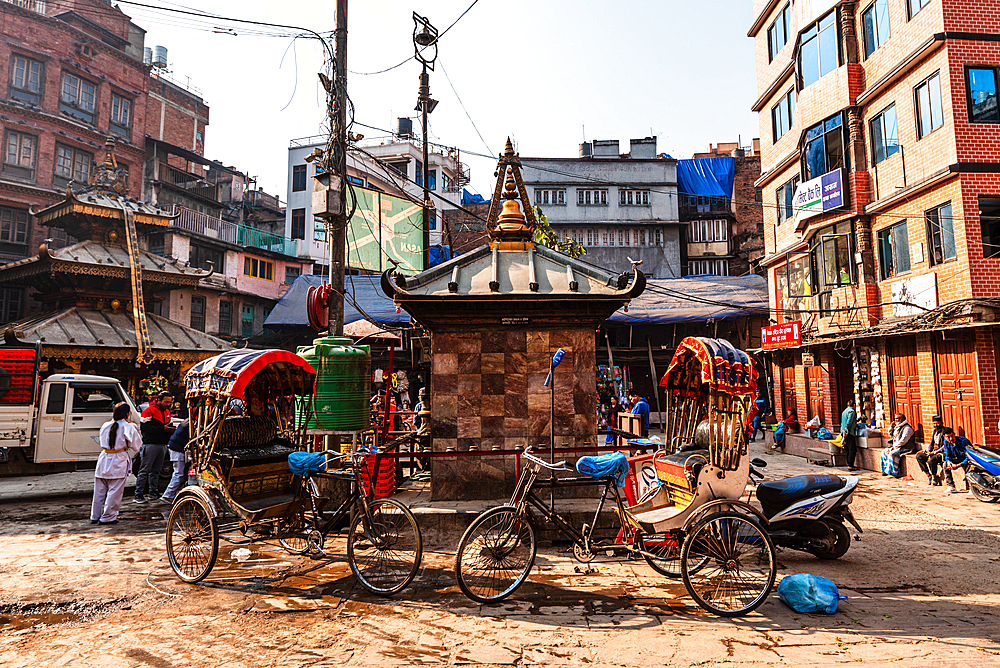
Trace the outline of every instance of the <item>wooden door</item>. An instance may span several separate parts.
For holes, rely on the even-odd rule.
[[[821,366],[815,366],[811,367],[806,367],[806,386],[807,390],[808,418],[810,420],[819,414],[822,424],[828,428],[832,426],[825,424],[824,411],[826,400],[823,390],[822,376],[823,370]]]
[[[786,360],[781,362],[779,369],[780,391],[784,408],[784,414],[775,416],[780,420],[787,417],[789,408],[793,408],[797,410],[797,398],[795,386],[795,368],[793,360]]]
[[[888,340],[887,345],[891,414],[886,416],[886,430],[898,412],[904,414],[916,433],[916,441],[924,442],[924,435],[921,414],[921,394],[915,337],[902,337]]]
[[[854,383],[854,372],[853,359],[848,351],[840,351],[834,350],[834,371],[838,402],[833,413],[834,417],[838,420],[847,406],[848,401],[855,398]],[[832,432],[836,434],[839,430],[831,428]],[[860,407],[856,408],[860,416]]]
[[[972,338],[956,340],[935,340],[935,363],[937,371],[938,396],[945,425],[951,427],[959,434],[964,436],[974,443],[984,444],[983,429],[978,391],[974,342]]]

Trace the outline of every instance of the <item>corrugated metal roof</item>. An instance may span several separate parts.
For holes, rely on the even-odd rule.
[[[128,250],[122,246],[104,244],[96,241],[84,241],[74,245],[48,252],[48,258],[38,255],[0,266],[0,277],[5,272],[13,269],[43,262],[66,262],[98,266],[122,268],[128,271],[130,267]],[[161,256],[140,250],[139,257],[144,276],[160,273],[175,277],[186,276],[195,281],[209,275],[209,271],[185,266],[180,263],[175,263]]]

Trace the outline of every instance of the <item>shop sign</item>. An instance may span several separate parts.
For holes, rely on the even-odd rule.
[[[799,346],[802,342],[801,334],[802,324],[800,320],[791,322],[763,327],[761,333],[762,349],[773,349],[786,347]]]
[[[842,175],[842,170],[838,169],[801,183],[797,187],[793,199],[794,220],[798,221],[844,206]]]
[[[815,367],[815,361],[814,354],[810,352],[802,352],[802,363],[803,367]]]

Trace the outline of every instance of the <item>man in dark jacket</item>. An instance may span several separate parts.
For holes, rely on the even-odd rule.
[[[172,477],[161,499],[161,503],[172,504],[177,493],[184,487],[187,470],[187,461],[185,449],[189,441],[189,420],[185,420],[174,432],[170,438],[167,446],[172,467]]]
[[[941,485],[941,480],[936,469],[942,464],[944,457],[943,451],[944,433],[944,428],[942,416],[934,415],[932,421],[934,427],[929,444],[925,445],[924,449],[915,456],[921,469],[927,476],[929,485]]]
[[[946,493],[958,493],[954,483],[952,471],[961,467],[966,475],[971,464],[965,449],[972,444],[967,438],[956,434],[952,428],[946,427],[944,431],[944,440],[942,446],[942,450],[944,457],[944,473],[947,484]],[[965,483],[969,495],[973,495],[967,479]]]
[[[167,453],[167,444],[172,433],[170,407],[173,398],[170,392],[164,391],[158,395],[155,402],[150,404],[141,414],[140,427],[143,444],[141,455],[142,460],[135,487],[134,501],[141,504],[147,501],[146,496],[153,500],[159,499],[159,474]]]

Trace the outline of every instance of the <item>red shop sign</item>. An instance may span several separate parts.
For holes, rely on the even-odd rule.
[[[763,327],[761,333],[762,349],[772,349],[785,347],[798,346],[802,344],[801,331],[802,321],[791,322]]]

